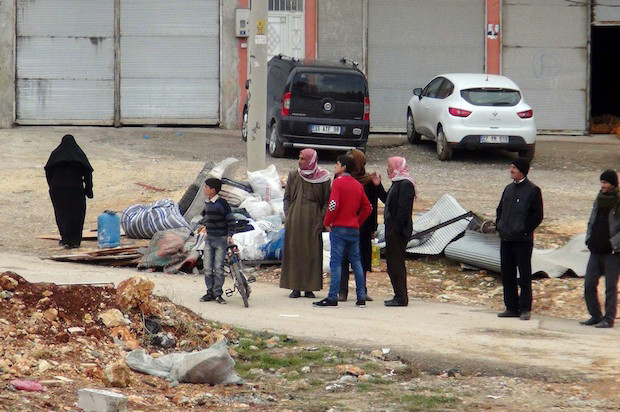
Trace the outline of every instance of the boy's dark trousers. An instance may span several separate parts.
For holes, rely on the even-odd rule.
[[[532,305],[532,287],[531,283],[532,279],[531,261],[533,246],[533,241],[501,241],[500,247],[501,267],[501,272],[504,296],[504,302],[507,310],[515,312],[530,312]],[[519,270],[519,278],[517,278],[517,267]],[[518,291],[519,286],[521,290],[520,295]]]

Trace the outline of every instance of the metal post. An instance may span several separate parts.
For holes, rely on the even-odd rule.
[[[247,171],[253,171],[265,169],[265,150],[267,129],[266,124],[266,97],[267,75],[267,38],[268,0],[251,0],[249,51],[249,64],[248,77],[249,81],[248,100],[248,127],[247,150]]]

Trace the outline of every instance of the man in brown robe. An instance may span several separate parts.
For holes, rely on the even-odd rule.
[[[322,290],[322,224],[331,190],[329,171],[318,167],[316,150],[310,149],[305,149],[300,152],[298,169],[289,173],[284,196],[285,230],[280,288],[293,289],[289,297],[296,298],[301,297],[301,291],[305,292],[304,297],[315,298],[313,291]]]

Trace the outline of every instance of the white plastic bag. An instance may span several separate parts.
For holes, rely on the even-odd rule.
[[[257,220],[262,218],[266,216],[272,215],[272,208],[270,204],[265,201],[261,200],[258,196],[251,196],[241,203],[240,207],[245,209],[253,219]]]
[[[265,232],[259,228],[245,232],[237,233],[232,236],[234,243],[238,246],[241,260],[262,260],[265,254],[261,251],[261,247],[268,242]]]
[[[270,202],[273,214],[279,215],[283,218],[285,217],[284,210],[283,198],[278,198],[276,199],[272,199]]]
[[[329,232],[323,232],[322,234],[323,250],[323,260],[322,264],[323,272],[326,273],[330,273],[330,252],[331,250],[330,245],[330,241]]]
[[[262,200],[268,201],[272,199],[283,198],[284,195],[280,178],[277,172],[275,165],[271,164],[265,169],[252,172],[248,171],[247,173],[248,179],[252,187],[253,192],[258,193]]]

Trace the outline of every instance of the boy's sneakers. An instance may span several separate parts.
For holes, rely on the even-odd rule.
[[[215,299],[213,295],[209,293],[208,293],[204,295],[199,299],[202,302],[206,302],[211,301]]]
[[[365,308],[366,306],[366,302],[367,301],[363,300],[358,299],[356,302],[356,306],[360,308]]]
[[[228,303],[221,297],[223,296],[219,296],[214,299],[218,304],[224,304]]]

